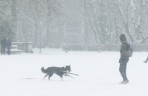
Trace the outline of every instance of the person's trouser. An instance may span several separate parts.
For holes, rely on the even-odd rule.
[[[124,80],[128,80],[126,73],[126,69],[127,63],[125,62],[121,62],[120,65],[119,70],[123,79]]]
[[[2,47],[1,50],[1,55],[4,54],[5,56],[5,47]]]
[[[10,49],[11,48],[7,48],[7,53],[9,56],[11,52]]]

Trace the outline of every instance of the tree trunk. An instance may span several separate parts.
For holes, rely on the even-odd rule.
[[[17,35],[17,13],[16,9],[17,5],[17,0],[12,0],[12,28],[13,32]],[[14,40],[16,41],[17,40],[16,36],[17,37],[16,35]]]

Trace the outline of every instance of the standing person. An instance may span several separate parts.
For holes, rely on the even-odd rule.
[[[145,63],[147,63],[148,59],[148,55],[146,59],[144,62]],[[148,48],[147,47],[147,49],[148,49]]]
[[[6,42],[7,54],[10,55],[11,51],[11,42],[9,38],[7,38]]]
[[[1,55],[5,54],[3,55],[5,55],[6,42],[6,38],[4,34],[1,40]]]
[[[145,63],[147,63],[148,59],[148,55],[146,59],[144,62]]]
[[[126,38],[124,34],[121,34],[120,37],[120,41],[122,42],[120,52],[120,57],[119,61],[120,65],[119,70],[123,79],[123,81],[119,83],[122,84],[127,84],[129,81],[126,74],[126,67],[129,60],[129,57],[127,53],[128,49],[128,48],[131,46],[127,43]]]
[[[148,59],[148,55],[146,59],[144,62],[145,63],[147,63]]]

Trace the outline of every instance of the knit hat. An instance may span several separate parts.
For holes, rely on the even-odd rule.
[[[126,38],[124,34],[121,34],[120,36],[120,40],[121,42],[126,41]]]

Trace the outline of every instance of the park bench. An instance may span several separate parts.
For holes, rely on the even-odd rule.
[[[15,54],[19,53],[20,55],[21,51],[22,50],[19,50],[17,45],[11,45],[11,54]]]

